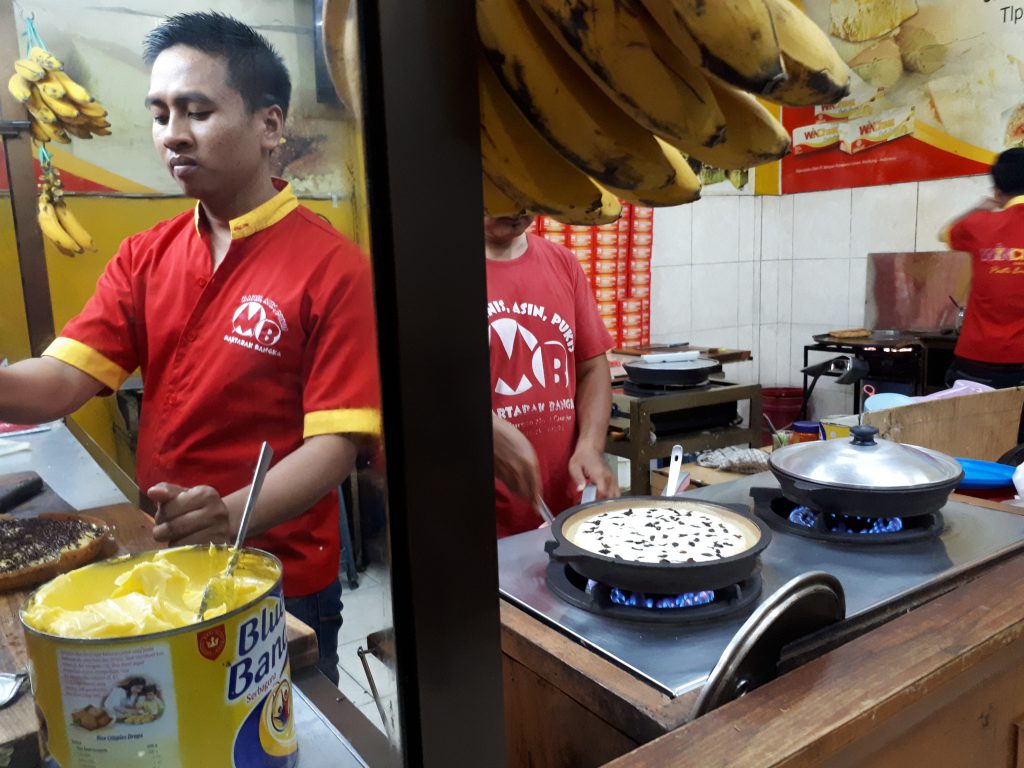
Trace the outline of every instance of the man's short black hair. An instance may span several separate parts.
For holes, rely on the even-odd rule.
[[[1010,196],[1024,195],[1024,147],[1015,147],[1002,152],[997,158],[991,169],[991,173],[996,189]]]
[[[215,12],[193,12],[171,16],[146,36],[143,46],[143,57],[147,66],[151,66],[160,53],[174,45],[183,45],[210,55],[223,58],[227,63],[228,84],[238,91],[250,111],[278,104],[286,118],[289,106],[291,88],[290,77],[281,57],[263,36],[247,25],[227,15]]]

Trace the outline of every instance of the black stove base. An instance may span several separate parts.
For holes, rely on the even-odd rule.
[[[595,614],[610,618],[634,622],[680,625],[713,621],[717,619],[736,616],[753,605],[761,593],[762,583],[759,565],[751,575],[740,583],[716,590],[714,600],[705,604],[674,608],[649,608],[618,604],[611,599],[612,587],[595,582],[588,591],[588,578],[581,575],[568,564],[552,560],[547,566],[546,581],[552,592],[572,605]]]
[[[782,530],[804,537],[828,543],[874,546],[888,544],[900,544],[936,538],[940,536],[945,525],[941,512],[936,512],[898,519],[902,521],[903,529],[890,533],[839,532],[827,528],[835,516],[812,512],[813,525],[807,526],[790,521],[790,515],[799,506],[783,496],[778,488],[750,488],[750,494],[753,499],[755,513],[767,522],[776,530]],[[850,523],[871,518],[860,518],[853,516]],[[898,518],[888,518],[887,522]]]

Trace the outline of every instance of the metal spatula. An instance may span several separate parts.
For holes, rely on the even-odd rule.
[[[224,574],[224,578],[230,578],[237,564],[246,535],[249,521],[273,455],[273,450],[265,440],[262,445],[257,465],[243,511],[236,540]],[[212,580],[204,590],[199,608],[197,612],[197,621],[202,621],[207,608],[213,582]]]

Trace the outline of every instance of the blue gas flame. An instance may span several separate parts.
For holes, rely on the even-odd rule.
[[[826,524],[828,532],[844,534],[848,533],[869,535],[897,533],[903,529],[903,521],[900,517],[884,518],[861,517],[842,514],[837,515],[829,513]],[[804,506],[798,506],[792,510],[789,516],[789,521],[795,524],[810,528],[815,527],[817,513]]]

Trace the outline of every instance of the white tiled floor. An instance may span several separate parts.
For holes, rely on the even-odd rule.
[[[367,635],[392,626],[389,577],[386,567],[380,563],[370,563],[365,571],[359,574],[359,587],[351,590],[343,573],[343,623],[339,639],[339,690],[375,725],[383,731],[383,724],[357,651],[361,647],[365,649]],[[385,711],[393,721],[397,714],[395,673],[374,656],[368,655],[367,660]]]

